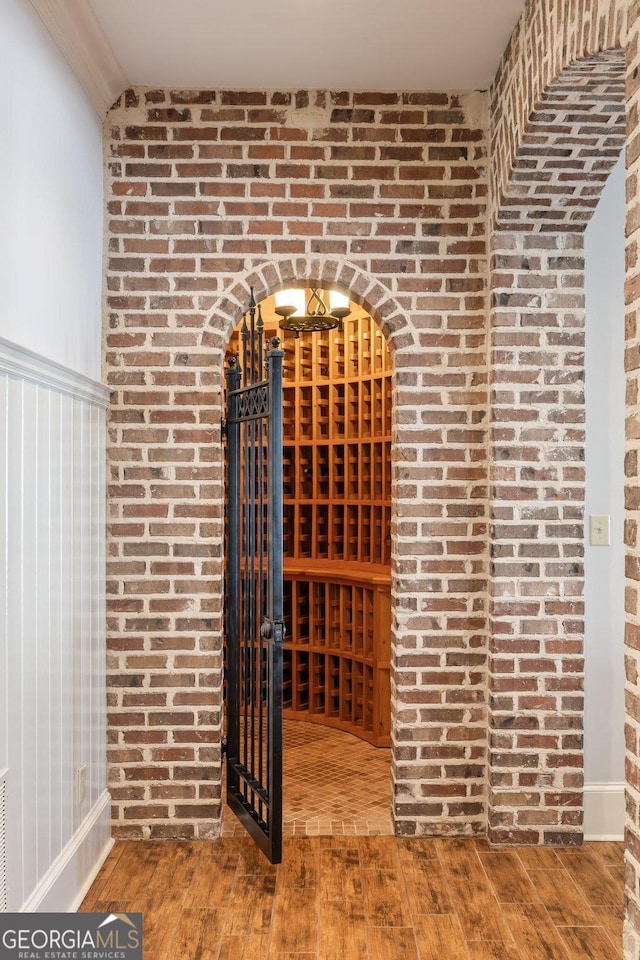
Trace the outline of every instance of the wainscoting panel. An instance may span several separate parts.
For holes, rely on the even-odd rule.
[[[79,844],[101,852],[109,845],[108,818],[97,814],[109,804],[106,791],[105,569],[105,409],[109,392],[101,385],[0,339],[0,540],[3,552],[0,574],[0,770],[6,768],[6,864],[7,910],[19,910],[30,904],[47,877],[47,909],[68,909],[96,865],[79,856],[85,875],[74,876],[72,885],[59,864],[69,862]],[[78,770],[86,766],[86,784],[80,788]],[[64,888],[56,889],[55,878],[64,875]]]

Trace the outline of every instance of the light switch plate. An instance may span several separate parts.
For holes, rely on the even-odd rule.
[[[589,515],[589,543],[593,546],[606,546],[610,545],[610,515]]]

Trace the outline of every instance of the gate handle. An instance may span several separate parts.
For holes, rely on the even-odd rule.
[[[272,623],[268,618],[264,618],[260,628],[260,636],[265,640],[271,639],[272,635]]]

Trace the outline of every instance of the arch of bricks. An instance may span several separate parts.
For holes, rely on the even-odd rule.
[[[490,349],[491,577],[489,684],[490,695],[489,836],[494,842],[581,843],[583,768],[583,708],[584,300],[583,232],[625,141],[623,50],[614,50],[587,57],[567,67],[543,90],[519,145],[491,238],[492,322]]]
[[[394,482],[392,529],[392,761],[394,818],[399,832],[415,833],[417,806],[412,799],[416,789],[416,761],[420,747],[419,725],[415,713],[416,659],[412,629],[412,612],[418,608],[420,589],[415,577],[419,561],[416,551],[419,535],[410,501],[415,491],[410,482],[410,468],[402,466],[415,458],[415,433],[408,413],[395,421],[393,434]],[[219,371],[221,389],[226,346],[248,303],[252,289],[257,303],[287,286],[302,283],[339,289],[366,309],[377,321],[387,340],[392,359],[394,409],[401,405],[405,411],[417,402],[415,396],[417,335],[400,304],[385,285],[362,269],[338,257],[300,257],[270,261],[235,279],[229,290],[213,306],[208,323],[202,332],[202,345],[211,351],[212,366]],[[223,542],[220,538],[215,545],[217,564],[212,570],[211,603],[222,612]],[[218,445],[215,471],[220,483],[211,492],[212,500],[224,498],[222,448]],[[222,670],[212,680],[213,691],[222,701]],[[452,800],[459,801],[457,789],[452,785]],[[430,718],[426,717],[425,730],[430,732]],[[222,622],[213,629],[222,630]]]
[[[517,165],[521,147],[530,128],[531,119],[545,93],[570,65],[605,50],[624,49],[627,32],[627,20],[634,22],[634,4],[625,0],[527,0],[523,14],[514,30],[491,88],[490,128],[490,221],[494,220],[504,197],[512,188],[513,168]]]

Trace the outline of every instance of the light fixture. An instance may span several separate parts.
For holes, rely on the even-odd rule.
[[[285,290],[276,294],[275,312],[282,318],[279,325],[282,330],[294,332],[297,338],[302,333],[309,333],[333,329],[337,327],[341,329],[343,320],[350,312],[348,297],[333,291],[329,292],[329,308],[326,303],[321,288],[310,288],[310,293],[305,305],[304,291],[300,289]]]

